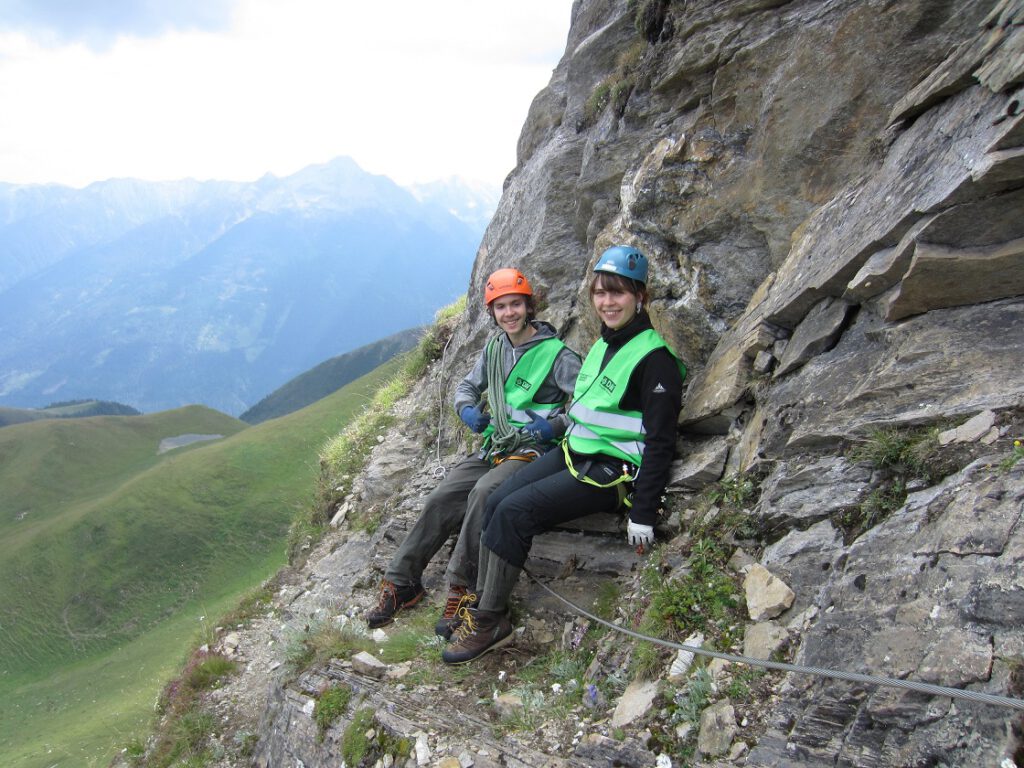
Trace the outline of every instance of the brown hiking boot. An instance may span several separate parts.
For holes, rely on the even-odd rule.
[[[370,630],[389,624],[402,609],[414,606],[424,597],[425,593],[421,583],[417,581],[412,585],[398,585],[386,580],[381,582],[381,592],[377,606],[367,613],[367,623]]]
[[[454,631],[461,623],[459,616],[460,610],[473,604],[477,599],[477,595],[468,591],[467,587],[459,585],[450,585],[448,596],[442,616],[435,625],[435,634],[449,641]]]
[[[503,613],[496,613],[463,607],[458,615],[462,622],[453,636],[451,642],[442,653],[442,660],[447,664],[453,665],[466,663],[490,651],[503,646],[512,639],[513,628],[507,616]]]

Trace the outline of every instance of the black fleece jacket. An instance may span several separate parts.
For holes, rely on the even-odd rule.
[[[659,348],[648,354],[634,369],[620,403],[622,409],[640,411],[646,433],[642,465],[635,481],[630,519],[637,524],[654,525],[661,497],[668,482],[676,445],[678,416],[681,409],[683,377],[676,359],[664,348]],[[653,327],[647,312],[641,312],[623,328],[614,330],[602,325],[601,336],[609,346],[602,364],[602,369],[614,353],[638,334]]]

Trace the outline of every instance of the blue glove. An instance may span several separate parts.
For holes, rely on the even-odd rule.
[[[552,441],[554,437],[554,432],[552,427],[548,420],[540,416],[531,410],[527,409],[526,414],[531,417],[531,422],[527,424],[523,427],[533,438],[537,443],[544,443]]]
[[[460,411],[460,417],[465,424],[475,433],[481,433],[488,425],[491,418],[487,415],[482,413],[477,407],[467,405]]]

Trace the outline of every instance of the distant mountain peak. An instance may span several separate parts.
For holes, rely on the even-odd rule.
[[[285,382],[325,360],[405,329],[429,322],[437,310],[464,293],[473,260],[496,200],[457,180],[422,187],[417,194],[386,177],[365,172],[351,158],[339,157],[280,178],[268,174],[253,182],[107,180],[83,188],[4,185],[0,195],[0,406],[35,407],[54,399],[98,398],[127,403],[146,412],[197,402],[236,415]],[[392,279],[425,263],[433,266],[412,292]]]

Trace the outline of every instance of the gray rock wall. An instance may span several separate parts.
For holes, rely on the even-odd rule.
[[[1020,2],[670,2],[656,43],[643,43],[628,99],[587,118],[587,100],[605,78],[621,81],[621,60],[639,41],[625,2],[577,3],[569,46],[548,88],[537,97],[520,142],[520,161],[480,251],[469,294],[490,269],[513,264],[538,277],[549,297],[548,316],[568,330],[568,341],[584,351],[597,333],[584,296],[589,266],[604,247],[616,242],[634,243],[652,258],[653,315],[692,371],[682,423],[681,454],[708,445],[701,434],[718,434],[715,455],[725,446],[728,471],[757,470],[768,475],[757,514],[772,530],[797,535],[863,499],[871,472],[842,458],[842,448],[878,427],[949,424],[991,408],[1008,421],[1024,407],[1024,3]],[[1020,640],[1002,612],[969,606],[1019,604],[1013,566],[1022,490],[1020,474],[994,478],[989,463],[926,493],[945,500],[926,515],[917,497],[847,550],[838,535],[798,540],[792,553],[773,562],[799,593],[791,615],[811,607],[823,617],[806,630],[797,655],[803,662],[1005,692]],[[866,765],[991,764],[1010,751],[1010,712],[795,678],[777,704],[776,724],[752,751],[747,765],[814,764]],[[463,344],[477,344],[486,319],[477,305],[470,310]],[[1000,519],[971,512],[988,493],[997,495]],[[967,548],[947,540],[960,530],[972,530]]]
[[[576,0],[566,53],[530,111],[501,203],[482,241],[469,288],[469,307],[440,372],[436,367],[415,396],[423,406],[463,371],[492,326],[478,298],[483,278],[497,267],[519,266],[543,293],[543,316],[564,329],[569,343],[584,352],[598,333],[586,297],[590,266],[605,247],[621,241],[638,246],[652,259],[652,316],[692,372],[680,430],[680,461],[672,491],[690,495],[732,471],[762,475],[760,500],[749,513],[769,534],[756,544],[761,563],[794,589],[795,599],[777,621],[788,630],[796,662],[1020,696],[1014,676],[1024,659],[1021,515],[1024,510],[1024,468],[998,469],[1024,417],[1024,0],[971,0],[734,0],[638,3],[658,8],[640,34],[627,0]],[[1019,715],[1008,709],[793,675],[762,705],[769,727],[749,745],[745,765],[994,765],[1018,755]],[[877,427],[954,426],[988,409],[997,423],[978,461],[937,482],[925,481],[883,522],[848,543],[832,521],[861,502],[874,480],[871,469],[849,458],[847,449]],[[276,754],[299,754],[278,743]]]

